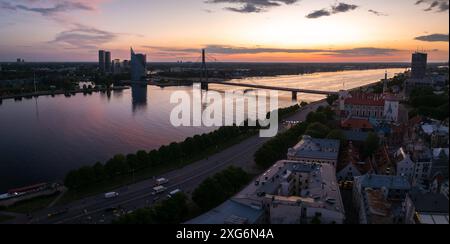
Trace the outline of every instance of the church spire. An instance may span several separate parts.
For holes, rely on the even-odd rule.
[[[383,82],[383,92],[385,95],[388,91],[388,73],[386,69],[385,74],[385,78]]]

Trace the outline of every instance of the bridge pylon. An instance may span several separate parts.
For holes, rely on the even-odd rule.
[[[293,91],[292,94],[292,99],[293,101],[297,101],[298,99],[298,92]]]
[[[204,49],[202,49],[202,58],[201,75],[201,89],[204,90],[208,90],[209,87],[208,82],[208,74],[206,64],[206,50]]]

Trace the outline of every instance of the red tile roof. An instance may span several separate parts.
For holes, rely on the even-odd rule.
[[[349,118],[351,119],[346,119],[341,122],[341,126],[344,128],[359,129],[373,129],[373,127],[371,123],[370,123],[368,119],[361,119]]]
[[[341,171],[343,169],[349,165],[350,163],[354,165],[358,170],[361,174],[365,174],[371,171],[372,169],[370,162],[362,162],[359,152],[358,148],[354,147],[352,143],[350,143],[346,149],[345,149],[341,155],[337,168],[337,172]]]
[[[384,106],[385,104],[385,100],[381,94],[363,93],[353,93],[352,92],[351,97],[345,99],[345,104],[355,105],[370,106]]]

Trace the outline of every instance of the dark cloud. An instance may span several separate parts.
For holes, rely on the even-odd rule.
[[[425,5],[429,6],[423,11],[429,11],[444,12],[449,10],[449,0],[418,0],[420,1],[416,1],[415,5]]]
[[[432,34],[430,35],[420,36],[415,38],[415,40],[423,41],[428,42],[449,42],[449,35],[447,34]]]
[[[357,9],[358,7],[359,6],[350,4],[342,3],[338,3],[337,5],[333,6],[332,7],[332,12],[336,14],[337,13],[347,12],[353,10]]]
[[[225,10],[241,13],[257,13],[265,11],[270,8],[274,7],[278,7],[282,5],[290,5],[296,3],[301,0],[206,0],[206,3],[215,4],[231,4],[235,6],[226,7]]]
[[[403,50],[384,48],[367,47],[348,49],[288,49],[276,48],[254,47],[239,47],[223,45],[207,45],[205,48],[208,53],[215,54],[229,55],[242,54],[250,54],[273,53],[280,53],[301,54],[310,53],[321,55],[327,55],[347,57],[368,56],[388,56],[402,51]],[[146,46],[142,46],[145,48],[149,48],[153,50],[157,51],[161,53],[184,54],[200,53],[200,48],[174,48],[166,47]]]
[[[118,34],[102,30],[97,29],[92,27],[81,25],[77,25],[76,27],[66,31],[61,32],[56,35],[55,39],[48,43],[55,44],[60,44],[65,46],[69,48],[80,49],[97,49],[101,45],[109,42],[117,38]]]
[[[60,13],[74,11],[78,10],[85,11],[92,11],[95,9],[90,5],[86,4],[85,2],[79,1],[59,1],[49,5],[44,6],[37,1],[29,0],[24,1],[17,1],[13,4],[5,1],[0,1],[0,8],[3,9],[15,11],[24,11],[38,13],[45,16],[49,16],[54,15]]]
[[[362,48],[345,49],[337,50],[333,50],[332,53],[336,56],[348,57],[365,56],[389,56],[402,51],[403,50],[384,48],[364,47]]]
[[[317,10],[312,12],[306,16],[306,18],[313,19],[322,17],[326,16],[330,16],[331,14],[328,10],[324,9],[320,10]]]
[[[367,11],[375,15],[380,16],[388,16],[388,14],[384,13],[371,9],[370,9]]]
[[[343,3],[338,3],[335,5],[331,6],[330,10],[326,9],[316,10],[306,15],[306,18],[313,19],[328,16],[340,13],[348,12],[354,10],[358,8],[359,6],[351,4]]]

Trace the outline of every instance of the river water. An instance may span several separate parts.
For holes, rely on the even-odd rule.
[[[170,122],[171,111],[177,104],[170,104],[170,96],[177,91],[185,91],[190,94],[199,86],[161,88],[152,86],[144,87],[137,86],[132,89],[109,93],[94,93],[90,95],[78,94],[69,98],[62,95],[53,97],[49,96],[20,101],[4,100],[0,105],[0,193],[9,189],[31,184],[62,179],[69,170],[105,161],[118,153],[133,153],[140,149],[151,150],[175,141],[181,141],[190,136],[212,131],[214,127],[173,127]],[[385,70],[366,70],[364,71],[354,71],[319,73],[301,76],[287,76],[252,78],[229,81],[234,82],[319,90],[336,91],[343,88],[348,89],[375,82],[383,78]],[[286,107],[294,104],[289,93],[279,92],[279,107]],[[210,91],[245,90],[252,93],[244,88],[215,85],[210,85]],[[299,94],[299,100],[312,101],[321,99],[323,96]],[[388,69],[390,77],[405,70],[402,69]],[[203,98],[207,97],[209,93],[203,93]]]

